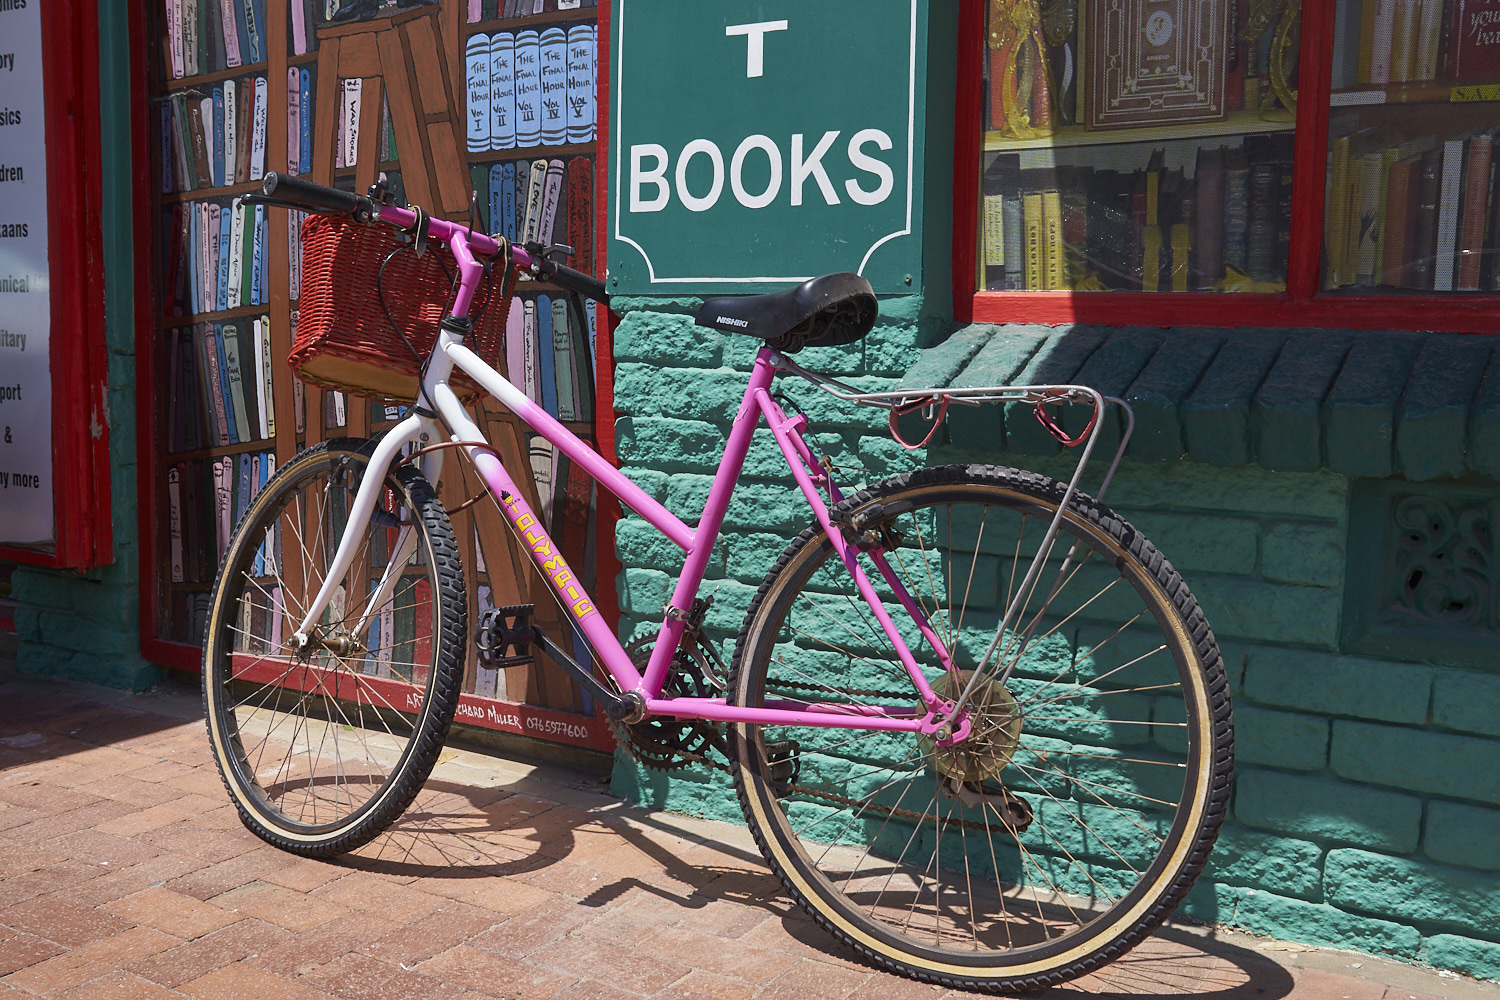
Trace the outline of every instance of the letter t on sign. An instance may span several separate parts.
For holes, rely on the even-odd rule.
[[[748,41],[747,60],[747,78],[757,78],[763,76],[764,37],[767,32],[786,30],[789,22],[781,20],[726,26],[726,37],[747,36]]]

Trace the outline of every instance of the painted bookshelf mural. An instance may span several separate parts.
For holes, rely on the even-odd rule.
[[[300,216],[236,202],[273,169],[357,192],[382,178],[398,196],[449,219],[476,218],[490,233],[574,247],[573,267],[594,271],[597,9],[579,0],[399,0],[160,0],[153,8],[153,167],[158,183],[157,468],[160,491],[156,638],[191,646],[201,641],[213,578],[238,514],[297,449],[327,438],[376,436],[404,413],[403,401],[366,400],[300,383],[285,362],[297,322],[301,272]],[[574,431],[592,440],[595,425],[594,372],[597,313],[554,286],[522,280],[506,317],[504,351],[491,362]],[[608,730],[570,677],[541,653],[531,662],[491,669],[471,649],[458,721],[594,748],[609,746]],[[450,456],[439,489],[464,549],[471,626],[485,608],[536,604],[536,620],[561,645],[583,652],[546,588],[488,501],[457,510],[480,490],[476,477]],[[496,403],[484,403],[475,415],[522,485],[570,562],[593,588],[598,509],[592,481]],[[413,623],[381,622],[399,637]]]
[[[1326,183],[1323,288],[1351,292],[1415,290],[1445,292],[1500,291],[1500,192],[1496,192],[1494,146],[1500,122],[1500,4],[1490,0],[1339,0],[1336,7],[1330,102],[1328,172]]]
[[[1296,0],[987,0],[977,288],[981,290],[1118,291],[1284,291],[1292,209],[1291,187],[1300,7]]]

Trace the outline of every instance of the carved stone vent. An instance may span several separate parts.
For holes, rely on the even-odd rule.
[[[1394,479],[1362,479],[1351,483],[1344,614],[1339,645],[1346,651],[1381,657],[1500,671],[1500,490],[1475,483],[1415,483]]]
[[[1379,624],[1423,624],[1451,628],[1497,629],[1497,570],[1500,566],[1495,547],[1499,499],[1477,499],[1464,501],[1427,494],[1391,496],[1386,538],[1387,570],[1379,588],[1383,599],[1377,611]]]

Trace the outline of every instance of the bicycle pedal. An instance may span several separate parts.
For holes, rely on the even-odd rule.
[[[768,766],[767,771],[773,791],[779,797],[788,794],[800,775],[800,745],[797,740],[787,739],[767,742],[764,746],[765,756]]]
[[[528,604],[487,609],[481,613],[475,636],[475,643],[480,663],[487,668],[497,668],[531,664],[536,660],[531,648],[536,639],[536,628],[532,621],[535,610],[535,604]]]

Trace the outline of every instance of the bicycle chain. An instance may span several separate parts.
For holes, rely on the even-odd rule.
[[[659,766],[640,752],[631,738],[628,727],[612,720],[611,727],[615,732],[618,742],[632,759],[653,770],[669,773],[689,764],[697,763],[725,773],[732,773],[728,763],[715,760],[707,755],[678,748],[673,750],[683,763],[670,767]],[[845,806],[876,812],[882,815],[919,821],[929,818],[927,814],[908,809],[865,802],[840,794],[799,785],[787,785],[787,791]],[[991,830],[993,825],[969,820],[950,819],[947,824],[966,829]],[[908,695],[889,692],[851,690],[843,693],[851,695],[900,698]],[[817,686],[794,682],[777,681],[776,687],[795,687],[817,690]]]

